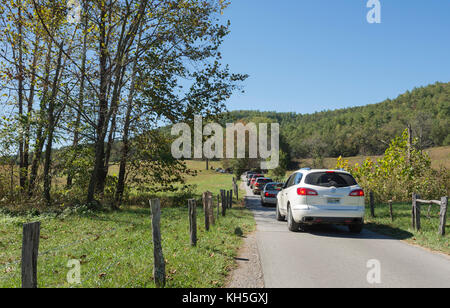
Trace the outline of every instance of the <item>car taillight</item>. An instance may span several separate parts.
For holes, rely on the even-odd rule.
[[[269,193],[267,191],[265,194],[265,197],[269,197]]]
[[[297,194],[300,195],[305,196],[309,195],[310,196],[316,196],[318,195],[317,191],[311,189],[305,188],[298,188],[297,190]]]
[[[355,190],[351,192],[350,192],[349,196],[362,197],[364,196],[364,191],[361,189],[357,189],[359,190]]]

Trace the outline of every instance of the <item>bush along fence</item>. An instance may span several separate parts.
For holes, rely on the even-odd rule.
[[[21,259],[15,262],[15,264],[21,264],[21,278],[22,288],[38,288],[38,257],[53,252],[67,248],[67,245],[39,254],[39,245],[41,222],[28,223],[23,225],[22,252]],[[163,251],[163,236],[161,233],[161,207],[159,199],[154,199],[149,201],[151,214],[152,241],[147,243],[149,246],[153,245],[153,254],[154,258],[153,271],[153,277],[156,287],[161,288],[165,286],[166,282],[166,266]],[[213,228],[221,216],[225,217],[228,209],[232,209],[232,204],[233,190],[221,190],[219,195],[217,195],[217,202],[214,202],[212,192],[204,192],[202,196],[203,209],[205,216],[205,230],[208,231]],[[197,246],[198,239],[197,226],[197,199],[188,199],[188,215],[189,223],[190,245],[193,247]],[[87,239],[83,239],[69,245],[75,245],[83,242]],[[116,262],[112,262],[106,269],[110,269]],[[114,232],[115,228],[104,232]],[[217,211],[215,211],[215,204],[217,204]]]
[[[411,226],[413,230],[420,231],[421,229],[421,204],[425,204],[429,205],[427,212],[427,217],[430,218],[430,213],[433,205],[437,205],[440,207],[439,220],[439,225],[438,234],[444,237],[446,230],[445,231],[446,223],[446,219],[448,208],[448,196],[443,197],[439,200],[422,200],[418,194],[414,193],[412,195],[411,218]],[[370,216],[375,219],[375,210],[374,193],[369,191],[369,198]],[[389,200],[388,202],[391,221],[395,219],[393,207],[393,200]]]

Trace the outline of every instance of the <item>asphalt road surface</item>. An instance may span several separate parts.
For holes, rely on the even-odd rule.
[[[446,255],[430,252],[422,248],[410,245],[402,241],[387,237],[365,230],[359,235],[350,234],[345,227],[331,226],[318,226],[307,232],[292,233],[288,231],[286,222],[278,222],[275,218],[275,208],[269,207],[262,207],[259,196],[254,196],[251,190],[245,185],[247,192],[247,206],[253,211],[257,225],[256,239],[262,267],[265,287],[270,288],[357,287],[397,287],[401,288],[412,287],[450,287],[450,258]]]

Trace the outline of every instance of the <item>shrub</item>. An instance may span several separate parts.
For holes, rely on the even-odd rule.
[[[353,166],[349,166],[348,161],[339,156],[337,162],[337,168],[341,168],[351,172],[366,191],[374,191],[378,202],[385,202],[388,200],[401,201],[409,201],[413,192],[420,194],[422,198],[437,198],[448,194],[449,188],[449,178],[448,171],[444,168],[438,171],[431,169],[431,160],[427,153],[416,149],[414,145],[419,141],[414,138],[408,159],[408,134],[406,129],[402,135],[397,137],[392,140],[389,147],[385,152],[384,156],[375,162],[370,159],[366,159],[362,164],[356,164]]]

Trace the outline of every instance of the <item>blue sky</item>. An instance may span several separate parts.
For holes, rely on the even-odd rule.
[[[450,0],[380,0],[382,24],[369,24],[365,18],[370,9],[366,7],[367,0],[232,0],[231,6],[224,12],[224,18],[231,20],[231,31],[222,48],[224,62],[229,64],[233,72],[248,73],[250,77],[245,83],[245,94],[234,94],[227,104],[229,110],[243,109],[305,113],[376,103],[388,98],[394,98],[407,90],[439,81],[450,82]]]

